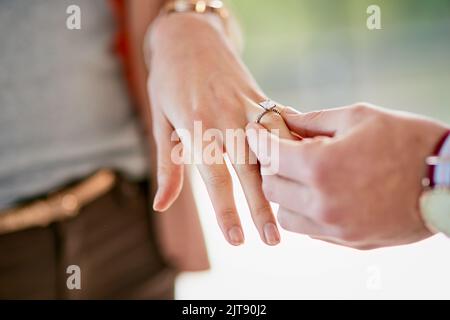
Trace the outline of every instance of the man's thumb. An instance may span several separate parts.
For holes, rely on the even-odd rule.
[[[332,137],[339,129],[341,122],[343,110],[335,109],[316,111],[305,113],[301,113],[290,107],[286,107],[281,112],[284,119],[290,130],[305,138],[311,138],[317,136],[327,136]]]

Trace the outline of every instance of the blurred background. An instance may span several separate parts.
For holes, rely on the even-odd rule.
[[[388,108],[404,110],[430,116],[450,124],[450,0],[387,0],[383,1],[349,0],[330,1],[326,0],[234,0],[229,2],[240,21],[245,37],[245,61],[267,95],[276,100],[304,111],[335,107],[365,101]],[[223,240],[203,185],[198,177],[195,181],[202,222],[205,232],[212,265],[211,271],[198,274],[185,274],[178,279],[177,299],[265,299],[346,298],[366,299],[401,298],[450,299],[450,242],[441,235],[414,245],[362,252],[312,240],[306,237],[283,232],[281,245],[272,249],[262,244],[251,221],[247,206],[239,185],[235,182],[235,193],[246,235],[246,244],[238,248],[231,247]],[[374,4],[381,7],[382,30],[368,30],[366,24],[368,6]]]

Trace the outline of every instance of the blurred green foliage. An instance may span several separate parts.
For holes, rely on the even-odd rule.
[[[447,88],[450,82],[450,0],[255,0],[227,0],[240,21],[245,41],[244,59],[265,91],[274,98],[293,105],[312,105],[317,108],[364,100],[393,107],[431,115],[450,122],[450,92]],[[366,28],[367,7],[373,3],[381,7],[382,30],[371,31]]]

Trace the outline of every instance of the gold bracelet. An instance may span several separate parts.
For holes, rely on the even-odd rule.
[[[228,25],[229,11],[225,7],[223,1],[217,0],[175,0],[173,1],[169,1],[164,7],[162,12],[167,14],[176,13],[182,13],[193,12],[201,14],[210,13],[217,14],[223,21],[227,30],[228,30]]]
[[[229,12],[225,7],[223,2],[219,0],[173,0],[175,1],[170,1],[165,5],[164,10],[167,13],[180,13],[187,12],[206,13],[211,12],[219,15],[223,19],[227,19],[229,16]]]

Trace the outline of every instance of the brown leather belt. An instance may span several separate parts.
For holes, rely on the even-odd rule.
[[[34,227],[43,227],[47,226],[53,222],[75,217],[78,213],[80,209],[110,191],[116,182],[116,177],[114,172],[109,170],[101,170],[79,183],[54,194],[50,194],[47,198],[38,200],[17,208],[9,209],[0,213],[0,234],[5,234],[19,231]]]

